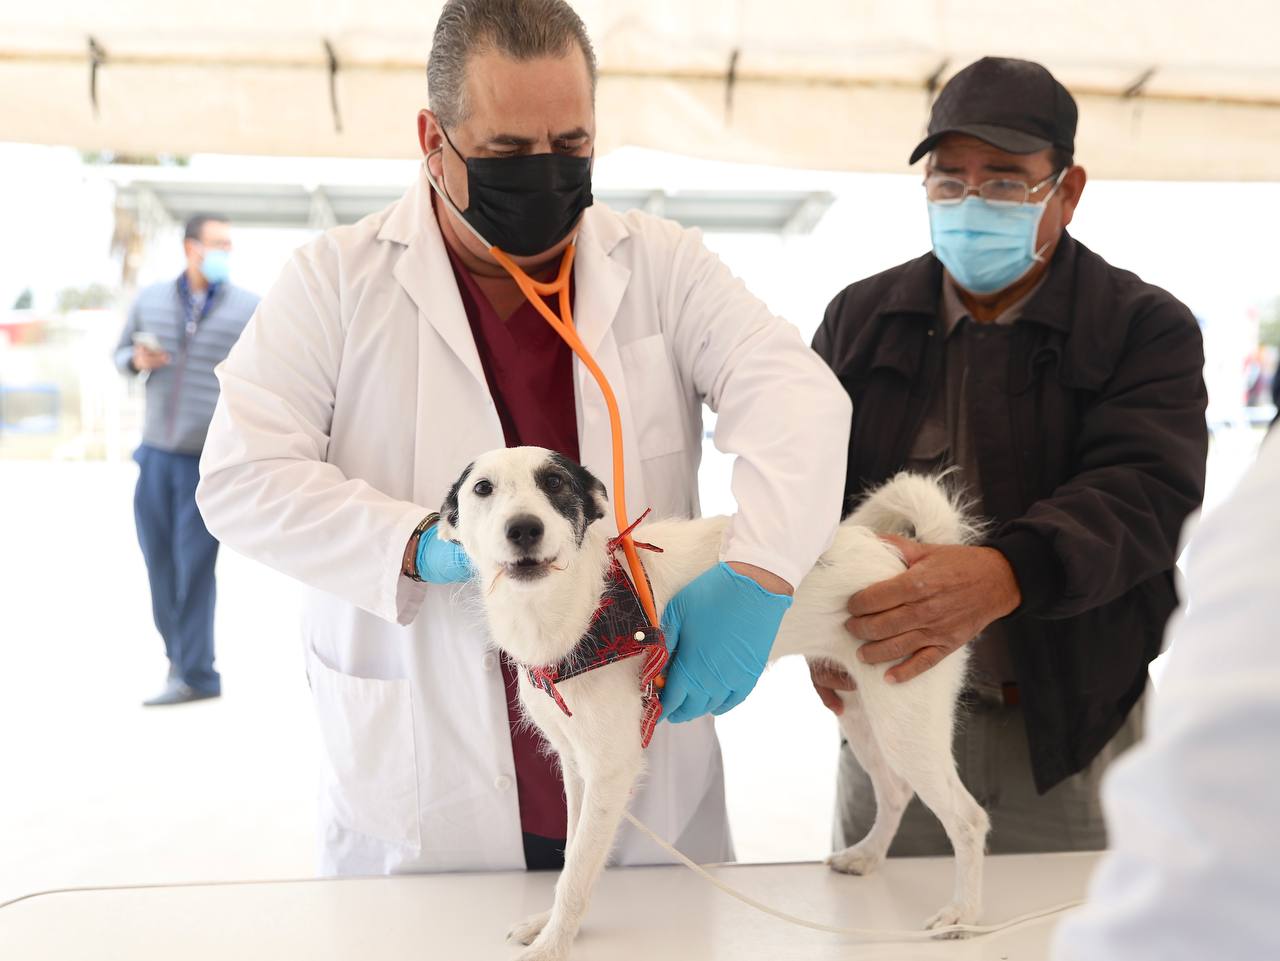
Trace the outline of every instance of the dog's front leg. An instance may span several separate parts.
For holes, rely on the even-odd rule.
[[[575,764],[562,755],[561,760],[562,776],[566,799],[567,816],[566,831],[566,853],[570,847],[580,819],[582,802],[585,787],[583,779]]]
[[[567,816],[565,838],[566,861],[580,817],[584,786],[583,779],[567,754],[561,754],[560,758],[562,778],[566,799]],[[507,937],[509,941],[529,946],[547,925],[553,911],[549,909],[521,921],[509,931]]]
[[[564,869],[556,885],[553,907],[545,927],[527,950],[518,956],[518,961],[562,961],[567,958],[588,906],[591,893],[607,859],[641,765],[639,743],[625,748],[619,743],[610,748],[627,757],[594,758],[592,766],[583,771],[583,787],[577,824],[572,830]]]

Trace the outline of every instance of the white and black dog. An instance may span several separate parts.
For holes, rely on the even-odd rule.
[[[525,711],[560,757],[568,806],[566,859],[551,909],[516,925],[508,938],[528,946],[519,961],[548,961],[567,957],[637,779],[641,776],[655,695],[649,680],[666,658],[643,645],[657,641],[637,630],[635,648],[581,674],[582,647],[620,581],[608,525],[595,523],[609,513],[605,486],[582,466],[543,448],[491,450],[465,469],[442,506],[439,536],[461,543],[472,560],[493,641],[520,665],[520,695]],[[937,480],[903,473],[872,493],[840,527],[834,543],[796,590],[794,602],[781,625],[770,659],[796,654],[833,661],[854,676],[858,690],[845,695],[840,727],[873,783],[878,808],[874,825],[862,841],[828,859],[837,871],[864,875],[881,865],[908,801],[916,793],[941,821],[956,853],[954,898],[926,923],[929,928],[978,920],[988,816],[959,781],[952,753],[953,717],[967,662],[964,648],[909,682],[893,686],[882,680],[888,665],[868,665],[854,657],[857,644],[845,630],[848,596],[905,570],[901,555],[877,534],[894,533],[933,543],[964,543],[974,530]],[[661,550],[643,555],[658,612],[681,588],[717,563],[727,518],[646,522],[637,535]],[[616,735],[634,729],[634,740]]]

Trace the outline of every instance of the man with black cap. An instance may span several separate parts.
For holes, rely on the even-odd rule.
[[[846,486],[846,511],[863,492],[900,470],[946,470],[988,523],[982,543],[973,546],[903,545],[909,571],[850,597],[848,630],[865,643],[859,656],[870,663],[895,663],[887,678],[905,683],[967,643],[974,645],[955,747],[962,780],[993,818],[989,849],[999,853],[1102,848],[1106,842],[1097,789],[1102,771],[1115,755],[1139,739],[1148,662],[1160,651],[1164,623],[1176,604],[1173,574],[1180,525],[1202,500],[1207,448],[1202,339],[1193,315],[1171,295],[1108,263],[1065,233],[1087,180],[1073,160],[1077,108],[1069,92],[1040,64],[986,57],[957,73],[936,99],[926,137],[911,154],[912,164],[923,158],[933,252],[848,287],[833,300],[813,343],[854,400]],[[846,744],[842,749],[835,837],[838,846],[859,842],[872,824],[876,805],[869,780]],[[941,854],[950,850],[941,826],[916,800],[908,808],[890,854]],[[814,683],[826,704],[840,711],[833,688],[850,688],[851,680],[814,665]]]

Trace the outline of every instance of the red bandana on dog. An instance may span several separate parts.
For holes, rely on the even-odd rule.
[[[634,587],[614,555],[619,547],[621,538],[639,524],[650,511],[646,511],[626,531],[609,541],[610,565],[606,575],[606,587],[586,633],[566,658],[551,666],[527,668],[530,682],[553,698],[567,717],[572,714],[556,687],[556,683],[631,657],[643,655],[645,659],[639,677],[643,701],[641,725],[642,747],[648,747],[662,710],[656,682],[669,657],[662,630],[649,623]],[[660,552],[660,548],[636,542],[637,547]]]

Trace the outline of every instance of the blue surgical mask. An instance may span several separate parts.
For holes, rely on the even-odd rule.
[[[970,292],[981,295],[994,293],[1009,287],[1025,275],[1042,257],[1049,244],[1037,250],[1035,246],[1039,225],[1053,191],[1043,201],[1035,204],[1004,205],[992,204],[976,196],[968,196],[959,204],[928,203],[933,251],[956,282]]]
[[[224,250],[211,248],[206,250],[201,263],[201,271],[206,280],[211,284],[225,283],[229,278],[229,253]]]

